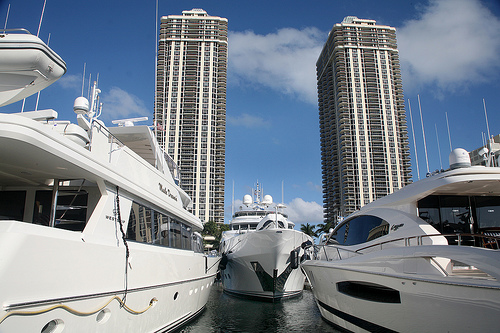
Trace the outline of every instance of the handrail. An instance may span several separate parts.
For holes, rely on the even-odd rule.
[[[0,32],[3,32],[7,34],[9,32],[20,32],[18,31],[26,32],[28,34],[32,35],[27,29],[23,28],[19,28],[5,29],[1,29],[0,27]]]
[[[486,247],[486,245],[491,245],[494,250],[493,245],[496,245],[496,249],[500,249],[500,237],[482,234],[459,233],[445,234],[438,233],[436,234],[432,234],[418,235],[393,239],[369,245],[356,250],[351,250],[346,248],[340,247],[342,245],[336,244],[330,244],[326,243],[321,245],[315,245],[316,251],[314,252],[318,253],[320,248],[322,248],[326,258],[328,261],[328,255],[326,251],[326,247],[336,248],[339,259],[342,260],[342,257],[340,253],[340,250],[352,253],[358,255],[362,255],[364,250],[375,247],[380,246],[382,250],[383,245],[400,241],[404,241],[405,246],[415,246],[410,244],[411,239],[417,239],[417,246],[423,245],[423,238],[440,236],[447,237],[457,237],[457,242],[456,246],[462,246],[463,237],[472,237],[474,241],[478,238],[483,241],[483,247]],[[486,244],[485,240],[489,240]]]

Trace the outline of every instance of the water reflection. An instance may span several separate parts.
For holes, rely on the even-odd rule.
[[[321,318],[320,314],[311,291],[305,290],[301,296],[276,303],[261,302],[234,297],[223,293],[221,285],[216,283],[213,287],[207,304],[207,308],[201,316],[182,329],[182,333],[213,332],[298,332],[338,332]]]

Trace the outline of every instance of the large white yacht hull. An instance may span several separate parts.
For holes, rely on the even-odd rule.
[[[299,295],[303,291],[305,277],[299,268],[292,268],[291,261],[291,250],[300,249],[299,258],[304,253],[300,245],[311,238],[302,233],[291,229],[266,229],[239,234],[227,241],[223,250],[227,253],[228,262],[225,269],[222,273],[222,283],[224,291],[236,295],[273,301],[283,298]]]
[[[498,315],[500,311],[500,286],[494,278],[485,280],[468,276],[459,277],[443,276],[439,277],[429,271],[425,274],[412,272],[418,266],[421,270],[423,261],[417,263],[418,254],[413,258],[397,254],[407,250],[410,254],[411,248],[389,250],[386,256],[379,254],[361,256],[350,259],[329,261],[325,260],[312,260],[304,262],[301,266],[310,281],[315,298],[323,318],[337,326],[353,332],[468,332],[476,331],[489,332],[498,331]],[[483,252],[492,258],[497,255],[494,250],[459,248],[471,258]],[[498,259],[484,261],[494,266],[498,263]],[[399,267],[406,267],[400,272]]]
[[[131,253],[127,270],[125,266],[125,248],[86,235],[69,231],[13,221],[0,221],[0,293],[2,300],[0,311],[0,332],[44,332],[43,327],[55,327],[51,332],[87,332],[151,332],[168,331],[182,324],[203,310],[216,274],[216,258],[191,251],[131,242],[127,242]]]

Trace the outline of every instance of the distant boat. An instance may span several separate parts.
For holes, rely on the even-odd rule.
[[[453,152],[450,158],[451,169],[406,186],[398,191],[365,206],[339,223],[322,245],[316,246],[314,260],[307,260],[301,266],[308,278],[322,316],[328,321],[344,329],[355,332],[469,332],[476,331],[489,332],[498,331],[498,317],[500,310],[500,167],[470,166],[467,152],[459,148]]]
[[[274,301],[289,297],[300,295],[304,286],[305,276],[299,268],[299,262],[307,257],[301,245],[305,242],[312,244],[312,238],[300,231],[294,229],[294,224],[282,210],[285,206],[281,204],[274,204],[271,196],[267,195],[261,200],[261,191],[258,184],[253,197],[246,194],[243,201],[245,207],[235,213],[230,224],[230,230],[223,233],[220,245],[220,250],[223,256],[221,264],[221,271],[222,283],[224,291],[230,294],[267,301]]]
[[[156,332],[173,330],[204,310],[217,270],[217,258],[204,255],[200,232],[202,227],[201,221],[187,210],[191,200],[178,184],[175,163],[159,146],[150,128],[146,126],[127,126],[108,128],[98,118],[100,113],[99,90],[94,83],[90,102],[84,97],[77,98],[74,108],[78,124],[57,120],[57,112],[51,109],[13,114],[0,114],[0,332]],[[66,71],[64,61],[35,36],[3,30],[0,36],[0,104],[5,105],[25,97],[45,87]],[[132,125],[135,119],[127,119],[121,125]]]

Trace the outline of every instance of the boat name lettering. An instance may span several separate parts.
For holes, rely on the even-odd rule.
[[[177,196],[173,195],[170,191],[170,189],[165,188],[160,182],[159,184],[159,190],[165,194],[172,199],[176,201],[177,201]]]
[[[392,225],[391,227],[391,231],[395,231],[401,227],[405,225],[402,223],[397,225]]]
[[[113,221],[117,221],[118,219],[114,216],[107,215],[104,217],[108,220]],[[123,220],[122,219],[122,223],[124,223],[127,221]]]

